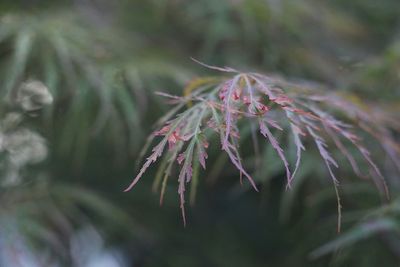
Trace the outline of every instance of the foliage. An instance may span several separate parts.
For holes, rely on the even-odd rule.
[[[239,124],[244,121],[248,124],[256,124],[261,133],[275,150],[283,164],[286,171],[287,187],[290,188],[292,181],[300,166],[302,152],[305,148],[302,139],[307,138],[314,142],[334,184],[338,202],[338,231],[340,231],[341,207],[338,189],[339,182],[332,168],[339,166],[328,149],[328,141],[334,144],[351,165],[356,175],[363,177],[370,176],[388,198],[389,192],[382,173],[371,158],[370,153],[361,138],[361,132],[366,132],[376,138],[398,166],[399,148],[387,129],[375,116],[343,98],[337,95],[319,90],[304,88],[281,80],[256,73],[240,73],[230,68],[209,67],[213,69],[235,74],[232,78],[210,81],[198,82],[199,86],[192,89],[193,93],[183,97],[162,94],[177,102],[177,107],[158,121],[162,128],[152,134],[155,136],[163,136],[162,140],[152,149],[152,153],[146,160],[140,171],[126,191],[130,190],[139,180],[147,169],[162,156],[168,143],[168,151],[161,163],[161,167],[156,184],[156,190],[162,179],[161,204],[164,195],[166,183],[171,174],[175,160],[181,165],[178,180],[178,190],[184,224],[186,224],[184,205],[185,201],[185,184],[193,181],[196,185],[199,164],[205,169],[206,165],[208,143],[207,138],[211,130],[219,135],[221,148],[240,173],[240,177],[245,176],[257,192],[258,190],[253,179],[243,166],[239,151],[240,137]],[[287,132],[287,135],[291,134],[296,148],[296,161],[291,171],[283,149],[271,129]],[[355,157],[349,152],[347,143],[353,145],[366,163],[367,172],[362,173]],[[338,119],[329,113],[337,112],[346,122]],[[384,114],[384,120],[390,121],[389,114]],[[179,111],[190,103],[190,107],[180,113]]]

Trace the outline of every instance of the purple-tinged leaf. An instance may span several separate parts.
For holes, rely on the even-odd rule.
[[[161,156],[163,151],[166,144],[166,139],[164,139],[155,147],[152,149],[153,153],[149,156],[144,164],[140,170],[138,174],[129,186],[123,191],[126,192],[132,189],[134,185],[138,182],[141,177],[150,165],[156,161]]]
[[[331,165],[338,167],[338,165],[335,160],[331,157],[329,153],[326,149],[327,146],[324,140],[311,129],[310,127],[306,126],[307,130],[314,139],[315,142],[318,148],[320,154],[324,161],[327,168],[332,179],[335,191],[337,202],[338,219],[337,226],[337,231],[340,232],[341,230],[341,207],[342,209],[341,202],[339,192],[338,190],[339,182],[334,173],[331,167]]]
[[[242,178],[242,175],[246,176],[253,188],[258,192],[258,189],[253,179],[247,172],[242,165],[240,157],[238,157],[239,154],[236,148],[232,144],[228,142],[226,147],[222,149],[228,154],[228,156],[231,161],[239,171]]]
[[[279,126],[279,125],[276,121],[271,119],[266,116],[263,118],[263,122],[264,121],[271,126],[281,131],[283,131],[283,128]]]
[[[291,184],[291,182],[294,178],[297,173],[300,166],[302,151],[305,151],[305,147],[303,145],[301,140],[300,135],[304,135],[304,134],[300,128],[296,125],[294,123],[290,122],[290,124],[293,136],[294,136],[294,141],[296,148],[296,159],[295,168],[292,174],[291,181],[288,183]]]
[[[205,168],[206,170],[206,160],[208,157],[208,155],[205,149],[206,148],[208,147],[208,144],[206,145],[203,143],[198,142],[197,144],[198,158],[198,159],[200,163],[204,170]]]
[[[362,178],[363,178],[366,176],[362,174],[358,165],[355,159],[354,158],[341,141],[337,135],[333,133],[331,129],[325,124],[324,125],[325,129],[328,134],[332,139],[334,142],[336,146],[340,151],[348,160],[352,168],[356,175]]]
[[[239,79],[239,76],[235,76],[232,80],[227,90],[226,97],[224,100],[225,108],[226,108],[225,113],[225,121],[226,127],[224,140],[222,144],[223,147],[226,147],[228,140],[230,136],[232,125],[234,118],[233,119],[234,114],[229,110],[231,110],[230,106],[231,104],[231,98],[236,86]]]
[[[188,146],[185,152],[183,153],[185,154],[184,159],[185,157],[184,162],[179,175],[178,181],[179,183],[178,192],[180,196],[180,203],[183,221],[183,222],[186,227],[186,220],[184,204],[185,204],[185,183],[191,182],[190,181],[193,174],[192,167],[193,151],[195,142],[194,138]]]
[[[261,120],[259,120],[259,125],[261,134],[268,139],[270,143],[277,152],[279,156],[284,164],[286,170],[287,182],[287,186],[290,187],[291,185],[290,183],[292,178],[291,177],[291,173],[289,169],[289,164],[284,154],[283,150],[280,146],[278,142],[265,124],[266,123]]]
[[[209,65],[199,61],[193,58],[191,58],[193,61],[207,68],[223,72],[237,73],[238,71],[232,68],[226,67],[218,67]]]

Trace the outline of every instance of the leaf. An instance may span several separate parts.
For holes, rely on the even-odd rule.
[[[152,149],[152,153],[153,152],[146,160],[146,161],[141,168],[139,172],[132,182],[124,191],[125,192],[130,191],[140,179],[149,166],[153,163],[157,161],[157,159],[161,156],[167,142],[167,140],[165,137],[164,140],[160,142],[157,146]]]
[[[300,166],[302,151],[305,151],[305,148],[302,143],[300,136],[300,134],[304,134],[299,127],[294,124],[295,123],[290,123],[290,126],[294,137],[294,141],[296,148],[296,158],[295,168],[292,174],[291,180],[293,180],[298,171],[298,170]],[[289,181],[289,185],[290,183],[292,181]]]
[[[33,36],[31,32],[25,30],[18,33],[17,37],[15,41],[15,51],[13,56],[13,60],[11,64],[9,76],[6,80],[4,88],[5,88],[5,94],[7,95],[11,93],[19,79],[21,79],[26,67],[27,62],[29,54],[32,48],[33,40]]]
[[[259,125],[261,134],[269,140],[270,144],[271,144],[278,154],[284,165],[286,170],[287,182],[287,186],[290,187],[290,183],[292,178],[291,173],[289,169],[289,164],[284,154],[283,150],[280,146],[278,142],[270,131],[268,127],[266,125],[262,120],[259,120]]]
[[[186,218],[184,205],[185,203],[185,183],[189,183],[191,179],[193,174],[192,166],[193,152],[195,144],[195,139],[193,139],[189,144],[185,152],[184,153],[184,162],[180,172],[178,180],[179,184],[178,192],[180,196],[180,204],[184,226],[186,226]]]
[[[378,233],[383,232],[389,232],[393,231],[399,234],[399,228],[396,222],[390,219],[382,218],[360,224],[348,232],[343,234],[335,240],[328,243],[311,252],[310,257],[313,259],[319,258],[329,253],[334,252],[339,249],[344,249],[344,248],[362,240],[366,239]]]
[[[332,170],[331,165],[338,167],[338,165],[335,160],[331,157],[329,153],[326,149],[327,146],[324,140],[318,135],[308,126],[306,128],[310,134],[314,139],[314,140],[317,145],[320,154],[324,161],[327,168],[332,179],[335,191],[337,202],[338,220],[337,227],[337,231],[340,232],[341,230],[341,207],[342,209],[340,197],[338,190],[339,182]]]

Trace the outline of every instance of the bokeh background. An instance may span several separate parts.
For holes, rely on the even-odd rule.
[[[261,187],[261,193],[240,185],[238,174],[215,142],[211,144],[208,170],[201,175],[195,204],[188,209],[188,225],[183,227],[175,181],[168,186],[164,205],[160,208],[158,195],[151,190],[156,168],[151,168],[131,192],[122,193],[135,175],[141,162],[140,151],[156,120],[171,108],[163,98],[154,94],[157,90],[181,96],[186,85],[195,77],[220,75],[192,61],[192,57],[212,65],[228,66],[242,70],[253,70],[295,81],[319,84],[360,101],[381,107],[396,117],[400,112],[400,0],[335,0],[331,1],[309,0],[74,0],[66,1],[2,0],[0,4],[0,247],[0,266],[41,267],[46,266],[108,267],[147,266],[397,266],[400,261],[400,175],[378,148],[372,151],[389,184],[392,200],[383,201],[373,183],[355,177],[348,166],[341,170],[341,191],[343,206],[343,231],[336,234],[337,217],[335,193],[323,164],[313,150],[305,154],[302,168],[291,190],[285,190],[284,168],[270,146],[260,144],[260,157],[250,154],[245,156],[245,164],[252,166],[255,161],[262,162],[252,172]]]

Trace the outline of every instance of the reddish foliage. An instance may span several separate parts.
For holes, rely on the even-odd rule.
[[[338,164],[331,154],[327,143],[332,142],[348,161],[357,175],[365,178],[368,174],[361,174],[359,164],[343,142],[345,141],[353,145],[360,153],[370,168],[369,174],[382,185],[387,195],[388,191],[381,172],[371,158],[370,153],[362,142],[361,132],[372,134],[397,164],[399,150],[392,149],[390,145],[396,143],[382,121],[382,114],[377,112],[381,119],[377,121],[373,114],[332,93],[326,93],[321,90],[307,89],[256,73],[238,73],[234,70],[229,68],[220,68],[205,65],[210,68],[225,72],[234,73],[233,77],[198,93],[194,90],[190,96],[180,97],[162,94],[181,104],[178,108],[161,119],[163,123],[160,130],[155,132],[153,136],[164,136],[159,144],[153,148],[153,152],[147,159],[139,173],[127,190],[131,189],[137,182],[149,166],[161,156],[167,142],[169,148],[168,163],[165,167],[166,178],[170,175],[173,163],[176,159],[181,169],[178,178],[179,185],[178,190],[180,197],[182,214],[186,223],[184,207],[185,184],[191,181],[193,174],[192,166],[195,160],[205,169],[206,165],[208,142],[206,138],[213,132],[218,133],[222,149],[228,156],[230,160],[240,173],[240,177],[245,176],[256,191],[256,183],[243,165],[239,150],[240,137],[239,133],[238,122],[244,120],[249,122],[254,121],[258,122],[260,132],[268,141],[277,153],[286,171],[287,184],[289,188],[300,166],[302,152],[306,149],[301,139],[308,138],[313,140],[319,153],[329,172],[338,195],[338,190],[339,180],[331,167],[339,168]],[[296,147],[296,161],[292,171],[283,149],[271,130],[276,130],[291,133]],[[332,114],[322,111],[325,109],[339,113],[346,119],[347,123],[335,118]],[[178,113],[189,102],[195,104]],[[338,196],[338,208],[340,221],[340,204]]]

